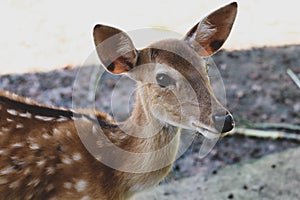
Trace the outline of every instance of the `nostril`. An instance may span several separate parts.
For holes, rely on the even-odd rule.
[[[232,115],[228,113],[227,112],[225,116],[223,115],[224,116],[220,115],[217,115],[213,116],[213,120],[215,125],[215,127],[219,132],[224,133],[228,132],[233,129],[234,125],[234,121]]]

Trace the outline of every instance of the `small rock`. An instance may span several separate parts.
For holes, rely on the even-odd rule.
[[[293,110],[296,112],[300,112],[300,102],[296,103],[293,105]]]
[[[238,98],[242,98],[244,95],[245,94],[244,91],[240,90],[236,92],[236,97]]]
[[[225,64],[221,64],[220,67],[220,69],[225,71],[227,69],[227,65]]]
[[[262,86],[257,84],[253,84],[255,85],[252,85],[251,89],[254,91],[259,92],[262,90]]]
[[[253,72],[248,75],[249,78],[253,80],[256,80],[260,78],[260,75],[258,71],[254,72]]]

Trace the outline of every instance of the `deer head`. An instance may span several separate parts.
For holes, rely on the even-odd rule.
[[[124,74],[135,80],[138,88],[137,92],[143,108],[149,116],[148,119],[152,119],[178,127],[197,131],[209,138],[219,137],[219,133],[225,133],[231,130],[234,126],[234,121],[232,116],[228,110],[218,101],[213,92],[207,73],[207,68],[204,58],[213,54],[219,50],[227,38],[232,28],[237,12],[237,3],[232,3],[214,12],[206,17],[192,28],[181,40],[175,39],[164,40],[157,42],[142,50],[137,50],[129,36],[125,32],[113,27],[102,25],[96,25],[93,33],[98,55],[107,71],[113,74]]]

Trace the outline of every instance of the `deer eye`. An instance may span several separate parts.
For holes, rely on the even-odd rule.
[[[161,73],[159,73],[158,75],[157,73],[156,80],[157,82],[160,87],[166,87],[170,85],[175,85],[175,80],[173,79],[169,76],[165,74]]]

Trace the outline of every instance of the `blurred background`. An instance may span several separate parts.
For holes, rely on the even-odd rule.
[[[137,0],[127,1],[118,1],[112,0],[108,1],[98,0],[75,1],[31,0],[0,0],[0,22],[1,26],[0,49],[0,74],[9,73],[18,73],[32,71],[40,71],[53,69],[69,65],[73,66],[82,64],[93,49],[92,28],[97,23],[109,24],[127,31],[148,27],[159,27],[183,34],[204,16],[219,7],[231,2],[227,0],[191,0],[187,1],[177,0],[154,0],[141,2]],[[300,17],[296,15],[299,11],[298,1],[294,0],[277,1],[267,0],[254,0],[250,1],[240,0],[238,17],[231,35],[225,45],[225,49],[243,49],[255,46],[290,44],[300,43]]]

